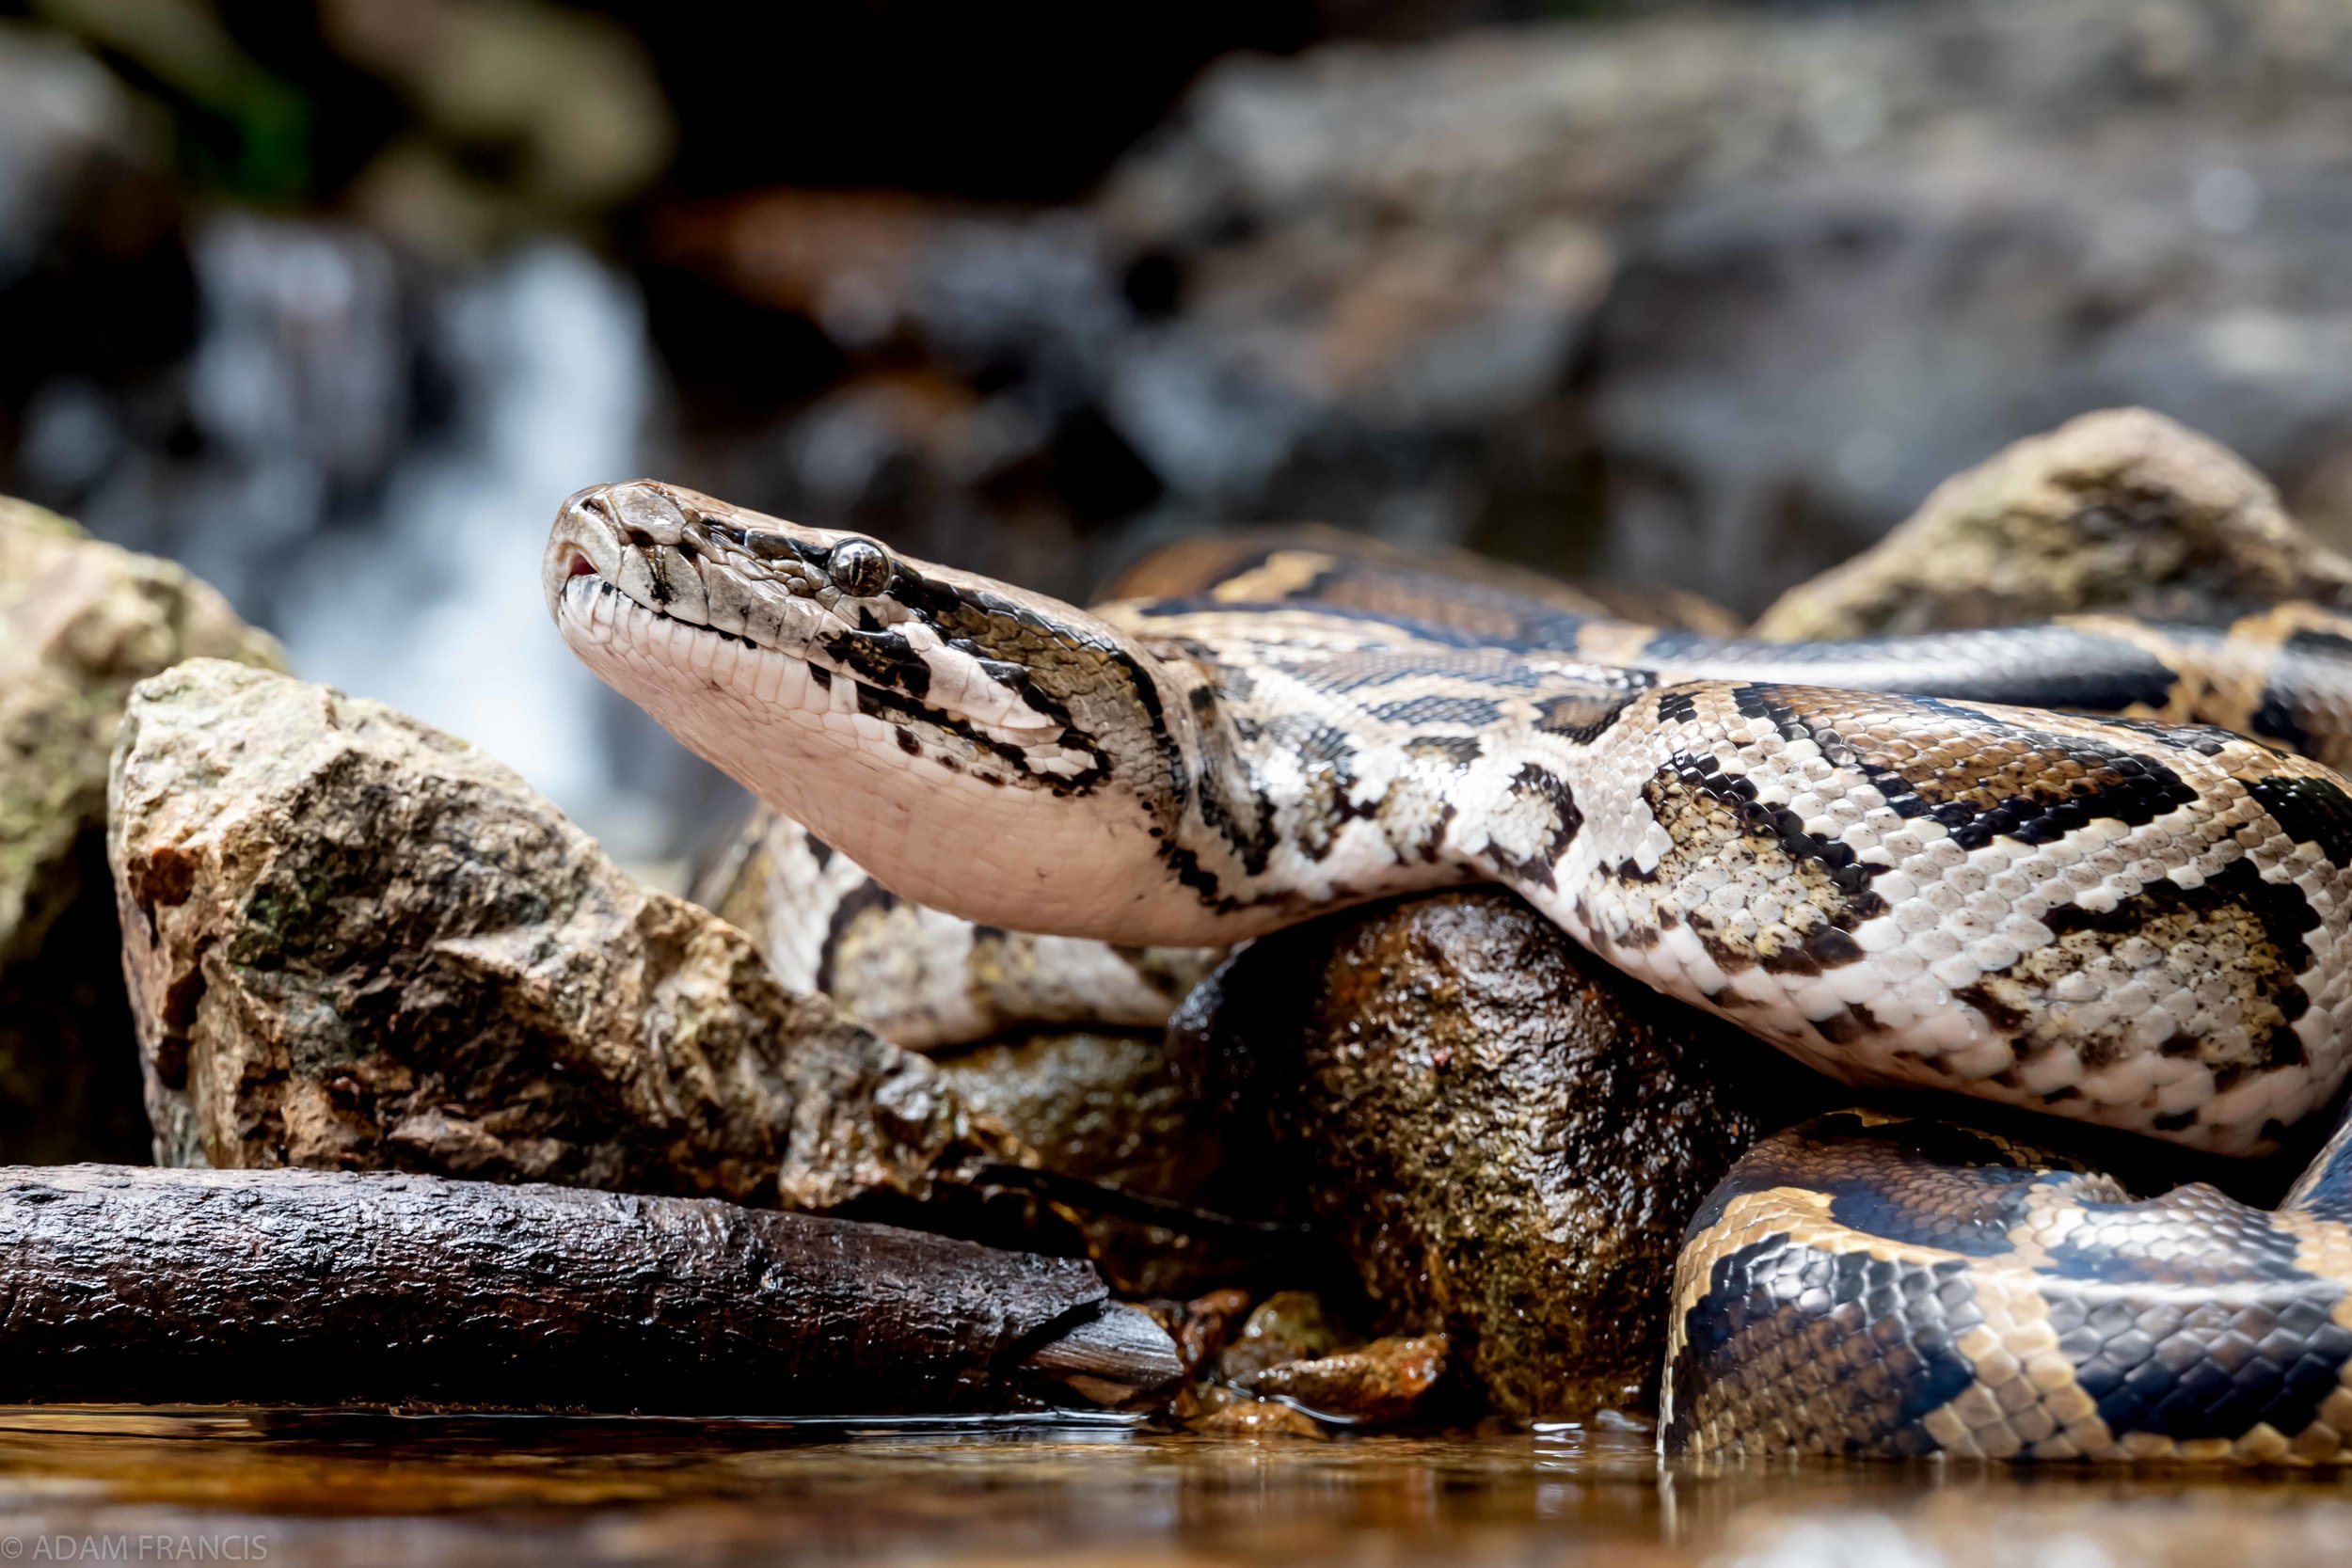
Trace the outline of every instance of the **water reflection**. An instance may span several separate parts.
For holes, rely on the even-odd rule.
[[[684,1421],[49,1410],[0,1414],[0,1539],[32,1543],[146,1535],[263,1538],[271,1562],[1110,1562],[1141,1564],[1363,1561],[1694,1563],[1757,1565],[1993,1564],[2032,1568],[2144,1568],[2250,1560],[2336,1563],[2352,1535],[2352,1486],[2332,1476],[2017,1472],[1974,1465],[1661,1465],[1641,1433],[1606,1430],[1256,1443],[1171,1435],[1123,1423]]]

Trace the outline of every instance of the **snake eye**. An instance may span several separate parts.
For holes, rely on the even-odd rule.
[[[891,579],[892,565],[889,556],[882,546],[868,540],[850,539],[834,546],[828,558],[827,570],[834,583],[846,594],[860,597],[869,597],[881,592]]]

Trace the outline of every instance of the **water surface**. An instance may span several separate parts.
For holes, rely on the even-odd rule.
[[[1643,1433],[1563,1428],[1463,1435],[1255,1441],[1171,1435],[1112,1420],[1058,1424],[643,1420],[50,1408],[0,1411],[0,1560],[382,1564],[916,1562],[945,1564],[1567,1563],[1817,1565],[2009,1564],[2053,1568],[2211,1568],[2245,1561],[2341,1563],[2352,1558],[2352,1480],[2329,1475],[2029,1473],[1964,1465],[1661,1465]]]

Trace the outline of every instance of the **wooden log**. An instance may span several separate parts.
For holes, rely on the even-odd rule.
[[[504,1185],[399,1174],[78,1166],[0,1168],[0,1402],[217,1402],[714,1414],[884,1414],[1003,1409],[1027,1402],[1126,1403],[1169,1388],[1181,1372],[1172,1343],[1141,1311],[1114,1303],[1088,1262],[1001,1251],[923,1233],[688,1198],[635,1196],[542,1185]]]

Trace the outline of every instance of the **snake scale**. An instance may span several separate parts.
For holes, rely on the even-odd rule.
[[[780,522],[672,485],[640,482],[585,489],[562,508],[544,562],[549,609],[574,652],[683,740],[910,900],[989,926],[1131,944],[1230,943],[1354,901],[1473,881],[1502,882],[1608,962],[1852,1085],[1946,1090],[2224,1154],[2263,1154],[2332,1110],[2352,1058],[2352,800],[2335,771],[2352,731],[2352,640],[2322,610],[2268,609],[2221,631],[2096,620],[2002,632],[1798,646],[1718,642],[1597,619],[1375,550],[1354,560],[1278,546],[1233,559],[1205,593],[1080,609],[897,554],[872,539]],[[1751,1150],[1692,1221],[1676,1275],[1662,1440],[1682,1451],[2315,1462],[2352,1461],[2352,1131],[2339,1132],[2275,1212],[2246,1207],[2200,1183],[2137,1203],[2108,1180],[1993,1133],[1859,1111],[1809,1123]]]

